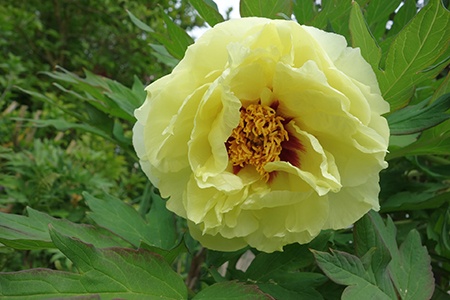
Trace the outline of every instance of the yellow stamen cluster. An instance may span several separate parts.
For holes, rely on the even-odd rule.
[[[271,107],[258,104],[252,104],[245,108],[241,108],[240,115],[240,121],[237,127],[233,130],[231,135],[227,142],[228,150],[228,154],[233,166],[243,167],[249,164],[255,166],[258,171],[266,182],[269,180],[269,173],[263,169],[268,162],[279,161],[279,156],[282,150],[281,143],[289,139],[288,133],[285,129],[283,124],[284,118],[277,115],[275,110]]]

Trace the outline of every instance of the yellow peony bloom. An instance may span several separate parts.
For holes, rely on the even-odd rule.
[[[168,209],[187,219],[191,234],[207,248],[231,252],[249,245],[265,252],[281,251],[285,244],[310,242],[323,229],[339,229],[348,227],[371,209],[378,210],[379,172],[388,165],[384,160],[388,145],[389,131],[386,119],[380,116],[389,111],[389,104],[382,98],[373,70],[362,57],[359,50],[348,47],[344,37],[290,21],[259,18],[243,18],[220,23],[208,31],[194,44],[189,47],[184,57],[171,73],[146,87],[148,95],[146,101],[135,113],[137,120],[134,130],[133,142],[143,170],[164,197],[170,197],[167,203]]]

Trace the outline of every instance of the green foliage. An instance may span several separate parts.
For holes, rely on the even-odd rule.
[[[17,153],[6,149],[0,150],[0,159],[3,165],[0,180],[3,190],[0,194],[0,202],[3,207],[12,205],[11,211],[20,212],[26,206],[52,213],[59,216],[80,220],[83,216],[83,209],[80,205],[82,191],[90,191],[95,194],[115,189],[115,181],[125,169],[125,158],[114,154],[114,145],[109,145],[109,153],[102,152],[90,148],[86,145],[87,141],[73,144],[65,150],[49,141],[35,140],[31,151],[24,150]]]
[[[135,120],[133,113],[135,109],[141,105],[145,98],[145,93],[143,84],[135,76],[132,87],[128,88],[116,81],[85,71],[86,77],[82,78],[73,73],[58,67],[57,71],[45,73],[45,74],[58,81],[53,84],[66,95],[65,101],[61,101],[60,98],[53,94],[45,94],[33,91],[21,89],[26,93],[38,100],[61,109],[66,114],[65,119],[59,118],[60,119],[30,120],[30,121],[41,127],[52,126],[61,131],[65,131],[69,129],[75,129],[97,135],[117,144],[132,157],[135,157],[131,144],[131,127]],[[69,85],[65,88],[62,84]]]
[[[53,218],[48,215],[28,207],[27,209],[28,217],[19,215],[9,214],[3,214],[0,223],[3,229],[0,233],[0,241],[5,245],[17,249],[31,250],[35,249],[56,248],[50,237],[48,225],[51,224],[53,228],[62,234],[69,236],[75,236],[84,241],[97,247],[107,247],[131,245],[114,237],[109,231],[101,230],[90,225],[81,224],[77,224],[64,219],[57,219]]]
[[[136,247],[142,243],[167,250],[173,248],[176,244],[178,239],[175,228],[175,220],[173,216],[170,212],[163,208],[162,203],[163,200],[156,194],[152,194],[152,208],[145,219],[141,218],[134,209],[116,198],[109,196],[104,197],[104,200],[95,198],[88,194],[85,194],[88,206],[94,211],[89,216],[99,225],[123,237],[129,242]]]
[[[363,16],[358,2],[353,2],[350,16],[349,25],[352,41],[352,47],[360,47],[362,56],[367,60],[370,64],[374,70],[378,69],[378,65],[381,58],[381,49],[380,49],[368,28],[366,21]]]
[[[0,18],[2,25],[2,56],[6,57],[8,53],[15,54],[28,68],[28,74],[20,74],[29,78],[31,72],[33,81],[37,81],[35,75],[38,71],[49,70],[58,65],[78,73],[85,67],[97,74],[116,79],[126,84],[131,84],[134,75],[141,79],[151,76],[158,76],[169,71],[164,65],[156,63],[153,57],[149,56],[147,50],[148,38],[140,34],[139,28],[134,27],[127,15],[125,9],[139,12],[139,17],[145,20],[157,32],[161,32],[164,28],[164,23],[161,17],[165,9],[171,17],[181,21],[181,25],[184,29],[197,25],[201,25],[201,21],[193,15],[191,7],[183,1],[178,5],[171,1],[166,0],[149,2],[145,1],[132,1],[126,0],[119,3],[114,3],[108,0],[100,0],[94,4],[86,0],[74,2],[65,0],[49,1],[32,0],[24,2],[4,0],[0,12]]]
[[[14,299],[19,291],[22,299],[47,299],[51,297],[69,297],[79,296],[100,297],[104,299],[116,299],[117,297],[129,299],[148,299],[152,298],[169,299],[186,299],[187,290],[182,281],[181,277],[171,270],[170,266],[160,257],[143,249],[137,250],[121,248],[107,248],[99,249],[59,233],[53,229],[49,230],[52,241],[77,267],[79,273],[69,273],[44,269],[4,274],[0,275],[0,293],[3,299]]]
[[[391,109],[394,110],[407,104],[413,93],[415,85],[428,78],[434,77],[445,67],[449,60],[450,56],[449,42],[450,36],[450,12],[443,7],[440,0],[432,0],[398,33],[390,44],[384,65],[384,72],[378,76],[381,89],[384,97],[391,105]]]
[[[437,125],[450,118],[450,114],[444,112],[450,109],[450,94],[446,94],[437,99],[435,102],[425,107],[429,101],[425,100],[416,105],[410,105],[407,107],[393,113],[388,116],[387,119],[389,123],[390,130],[392,135],[410,134],[423,131],[429,128]]]
[[[398,294],[400,299],[430,299],[434,290],[434,280],[430,264],[430,258],[425,247],[421,245],[420,236],[416,230],[410,231],[402,245],[398,249],[395,235],[396,231],[395,226],[389,217],[385,226],[380,216],[374,213],[369,213],[355,224],[355,244],[357,256],[338,251],[332,251],[332,254],[314,251],[314,254],[318,264],[328,277],[337,283],[348,286],[342,295],[342,299],[361,299],[365,294],[377,299],[395,299]]]
[[[285,16],[289,17],[292,13],[292,1],[288,0],[273,0],[269,1],[253,0],[240,0],[240,14],[242,17],[257,16],[271,18],[282,18]]]
[[[214,26],[218,23],[225,21],[224,20],[223,16],[218,12],[218,9],[216,3],[211,0],[210,1],[200,0],[188,0],[191,4],[197,11],[200,15],[210,26]]]
[[[240,283],[232,282],[221,282],[223,283],[218,283],[206,288],[194,297],[193,300],[223,299],[249,300],[254,300],[273,299],[268,295],[263,293],[254,286],[246,285]]]
[[[415,90],[420,83],[430,78],[435,78],[448,64],[450,53],[448,41],[450,37],[450,12],[442,5],[440,0],[433,0],[416,14],[416,2],[407,0],[398,12],[394,13],[401,1],[382,0],[378,1],[359,0],[352,3],[350,1],[324,0],[320,6],[309,0],[294,1],[293,13],[300,23],[336,32],[345,36],[354,47],[360,47],[363,56],[372,66],[377,75],[384,98],[390,103],[393,111],[405,106],[411,99]],[[394,24],[389,31],[386,27],[386,23],[390,20]],[[255,10],[252,15],[262,16],[263,14]]]

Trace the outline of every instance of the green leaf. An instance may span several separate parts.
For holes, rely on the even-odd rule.
[[[124,248],[109,248],[101,249],[63,235],[52,229],[50,232],[53,243],[73,262],[80,272],[79,274],[43,269],[37,269],[18,272],[0,273],[0,294],[3,299],[45,299],[51,298],[72,297],[111,299],[187,299],[187,290],[180,276],[174,272],[162,258],[146,250],[136,250]]]
[[[159,195],[155,194],[153,189],[151,195],[152,203],[151,208],[149,212],[146,216],[147,223],[151,230],[149,230],[147,238],[152,241],[152,245],[165,249],[170,249],[174,246],[178,239],[178,236],[175,225],[175,215],[166,208],[166,201],[162,199]]]
[[[35,119],[18,119],[16,120],[26,120],[30,122],[34,123],[34,126],[39,127],[44,127],[51,126],[55,127],[58,131],[64,131],[70,129],[77,129],[97,135],[109,140],[114,141],[111,137],[101,130],[97,128],[84,123],[74,123],[67,121],[63,119],[49,119],[45,120]]]
[[[369,295],[374,299],[392,299],[377,286],[372,274],[366,271],[360,259],[353,255],[344,252],[336,251],[332,251],[332,254],[312,250],[318,265],[330,279],[339,284],[345,285],[349,286],[344,291],[342,295],[342,299],[354,299],[356,300],[363,299]]]
[[[19,215],[0,213],[0,228],[3,228],[0,232],[0,242],[12,248],[26,250],[48,248],[55,248],[55,245],[51,242],[48,226],[51,225],[56,229],[63,234],[77,238],[83,241],[94,245],[97,247],[101,247],[124,246],[129,245],[125,241],[113,236],[106,231],[100,229],[90,225],[76,224],[64,219],[57,219],[28,207],[27,209],[28,217]]]
[[[266,280],[257,283],[261,290],[272,295],[277,299],[287,299],[292,296],[296,295],[297,299],[301,299],[305,298],[310,299],[322,299],[321,295],[316,289],[327,281],[327,278],[323,275],[318,273],[293,271],[291,272],[287,271],[283,272],[280,269],[280,272],[273,273],[270,280]]]
[[[407,236],[405,240],[400,247],[400,251],[398,259],[394,259],[389,269],[395,286],[402,300],[413,299],[430,299],[434,290],[434,280],[430,262],[430,258],[427,252],[426,247],[422,246],[419,233],[415,230],[412,230]]]
[[[442,82],[437,88],[434,93],[432,97],[431,102],[433,102],[441,96],[445,94],[450,93],[450,73],[447,73],[446,77],[442,80]]]
[[[286,266],[292,269],[298,269],[308,265],[313,261],[313,257],[310,254],[308,247],[304,245],[293,244],[285,247],[283,252],[265,253],[259,253],[251,263],[245,274],[246,277],[259,282],[265,282],[271,280],[274,275],[280,272],[284,274]]]
[[[322,6],[320,11],[311,22],[312,26],[337,33],[342,35],[346,37],[347,42],[351,41],[350,40],[349,22],[351,7],[352,9],[351,1],[333,0],[322,1]]]
[[[386,249],[388,249],[391,256],[391,258],[398,257],[398,252],[396,238],[396,228],[391,218],[388,217],[385,223],[379,213],[371,211],[368,214],[369,219],[372,225],[371,225],[374,229],[377,234],[377,238],[379,238],[381,243],[385,245]],[[375,244],[371,246],[376,246]]]
[[[374,226],[374,218],[379,217],[375,212],[371,211],[355,223],[354,230],[354,239],[356,254],[360,257],[365,257],[369,254],[370,255],[369,264],[370,271],[373,272],[377,285],[388,295],[392,298],[396,296],[394,288],[388,272],[387,267],[391,260],[391,254],[388,245],[395,245],[393,241],[395,241],[395,228],[388,232],[384,230],[385,226]],[[386,243],[386,238],[389,238],[391,242]],[[390,234],[390,238],[386,236]]]
[[[141,21],[128,10],[126,10],[132,22],[139,28],[143,30],[148,32],[153,33],[154,31],[151,27]]]
[[[387,37],[390,37],[396,35],[415,15],[417,13],[416,0],[406,0],[402,6],[399,10],[395,15],[393,20],[394,22],[391,28],[388,33]]]
[[[390,103],[392,112],[404,106],[411,97],[414,90],[414,85],[429,77],[435,76],[445,65],[444,63],[437,67],[432,71],[424,72],[424,70],[437,63],[447,60],[450,54],[448,44],[450,37],[450,21],[449,12],[443,7],[440,0],[431,0],[403,29],[395,38],[392,42],[387,54],[385,71],[379,78],[380,88],[385,99]]]
[[[313,300],[322,300],[323,298],[321,294],[316,291],[312,289],[301,291],[296,291],[287,289],[277,284],[263,283],[265,284],[258,284],[258,287],[264,292],[270,295],[275,299],[292,300],[304,299]]]
[[[434,289],[434,284],[433,275],[431,271],[430,258],[425,247],[422,247],[419,234],[416,230],[410,231],[406,239],[398,250],[396,239],[396,230],[392,221],[389,217],[385,226],[379,214],[371,212],[355,224],[355,236],[356,250],[359,256],[369,248],[376,247],[375,252],[372,257],[371,265],[377,281],[377,286],[383,289],[390,294],[391,298],[395,298],[395,294],[400,295],[400,299],[430,299]],[[395,293],[393,293],[391,285],[387,282],[390,278],[395,288]],[[388,251],[391,259],[387,265],[389,259]]]
[[[253,16],[271,18],[283,18],[283,15],[288,16],[288,17],[292,15],[292,1],[288,0],[240,0],[240,13],[241,17],[248,17]]]
[[[242,283],[228,281],[214,284],[200,291],[192,300],[225,300],[229,299],[238,300],[251,300],[274,299],[260,291],[257,286],[253,285],[246,285]]]
[[[164,46],[155,44],[150,44],[150,47],[154,50],[153,55],[161,62],[172,68],[176,66],[179,62],[179,60],[173,57],[167,50]]]
[[[298,270],[311,264],[314,260],[314,258],[311,254],[310,249],[317,249],[321,250],[325,248],[327,243],[330,238],[330,232],[323,232],[310,243],[305,245],[294,244],[285,246],[283,252],[265,253],[259,253],[254,259],[245,273],[245,277],[260,282],[272,282],[276,281],[276,278],[281,278],[288,272],[293,271],[297,272]],[[308,281],[308,285],[312,284]]]
[[[387,116],[388,121],[391,134],[394,135],[402,135],[416,133],[432,127],[450,118],[450,114],[445,112],[450,108],[450,93],[440,97],[430,105],[424,106],[429,102],[428,99],[416,105],[410,105]]]
[[[390,153],[387,154],[386,159],[389,160],[396,158],[405,156],[422,155],[448,155],[450,147],[450,119],[444,122],[427,130],[423,131],[418,140],[402,148],[389,148]]]
[[[81,78],[76,74],[68,71],[59,66],[55,72],[42,72],[46,75],[57,80],[70,83],[84,93],[79,95],[75,90],[67,89],[58,84],[55,84],[60,90],[73,95],[79,99],[86,102],[100,110],[108,114],[133,122],[135,121],[134,115],[134,110],[142,104],[145,98],[142,98],[142,91],[135,92],[116,81],[97,75],[85,70],[85,78]],[[134,81],[138,80],[135,76]]]
[[[352,47],[360,47],[362,55],[365,59],[371,65],[373,70],[377,73],[379,72],[379,64],[381,57],[381,50],[374,39],[369,30],[360,8],[357,2],[353,2],[350,17],[350,21],[349,26],[352,39]]]
[[[165,24],[166,24],[168,36],[168,40],[159,40],[175,58],[179,59],[183,58],[188,46],[194,43],[193,39],[186,33],[186,31],[173,22],[167,14],[163,12],[163,19]]]
[[[169,264],[172,264],[175,260],[181,253],[185,253],[189,251],[185,243],[184,239],[182,239],[178,244],[178,245],[169,250],[168,250],[153,246],[151,246],[145,243],[141,243],[139,247],[139,249],[145,249],[157,254],[161,255]]]
[[[155,220],[149,222],[143,219],[135,209],[122,201],[110,195],[105,195],[102,200],[87,193],[83,193],[87,203],[92,212],[88,214],[97,224],[113,232],[137,247],[143,242],[151,246],[162,248],[167,250],[176,245],[177,240],[175,232],[175,221],[168,211],[162,208],[162,204],[157,201],[164,201],[156,199],[154,203],[155,213],[150,212],[149,216],[155,216]]]
[[[313,18],[317,15],[318,11],[314,0],[295,0],[297,1],[293,1],[293,12],[297,21],[301,24],[309,24]]]
[[[182,59],[186,50],[188,46],[194,42],[192,38],[185,31],[172,21],[168,15],[164,11],[162,16],[167,29],[167,34],[163,34],[155,31],[150,27],[141,21],[136,17],[129,11],[127,11],[128,14],[133,23],[141,29],[145,31],[150,33],[150,35],[163,45],[172,56],[177,59]]]
[[[366,8],[365,16],[370,29],[373,34],[378,38],[382,36],[386,30],[386,24],[389,19],[389,17],[395,10],[401,2],[401,0],[379,0],[377,1],[370,1]]]
[[[224,20],[223,16],[218,12],[218,10],[217,6],[215,2],[211,0],[188,0],[191,4],[197,11],[200,15],[210,26],[214,26],[218,23],[225,21]]]
[[[434,212],[427,225],[427,236],[431,239],[437,242],[435,247],[436,253],[444,257],[450,257],[450,238],[449,234],[450,228],[450,205],[445,209],[437,210]]]
[[[327,243],[331,236],[331,232],[324,232],[312,242],[306,245],[293,244],[284,247],[283,252],[265,253],[258,253],[251,263],[245,273],[238,273],[237,278],[243,281],[250,280],[258,284],[268,283],[270,285],[263,285],[265,290],[271,294],[272,292],[279,296],[284,295],[281,299],[296,295],[299,297],[309,295],[309,299],[320,299],[320,294],[314,289],[324,283],[326,279],[322,274],[307,272],[301,272],[298,270],[304,268],[314,263],[314,258],[309,249],[313,248],[321,250],[325,248]],[[271,285],[277,285],[277,288]]]
[[[408,191],[397,193],[387,199],[382,205],[381,211],[384,213],[409,210],[410,211],[428,209],[435,209],[448,202],[450,196],[450,192],[441,193],[435,194],[437,193],[431,191],[416,193]]]

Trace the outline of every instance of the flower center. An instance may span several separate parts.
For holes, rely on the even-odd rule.
[[[289,140],[289,136],[283,124],[284,118],[277,115],[275,110],[271,107],[258,104],[253,104],[245,108],[240,108],[240,121],[237,127],[233,129],[231,136],[227,141],[227,148],[229,157],[234,167],[242,168],[248,165],[253,165],[266,182],[269,180],[269,173],[263,169],[268,162],[279,161],[282,149],[281,142]]]

